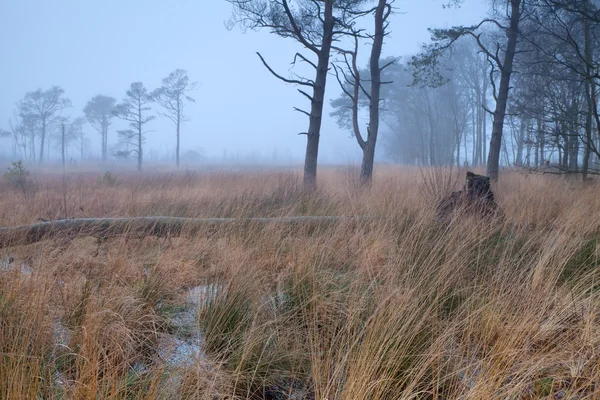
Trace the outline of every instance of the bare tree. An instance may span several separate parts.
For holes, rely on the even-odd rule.
[[[352,112],[353,132],[356,139],[363,152],[360,175],[360,183],[364,185],[371,183],[374,164],[375,149],[379,130],[379,125],[382,81],[381,76],[382,70],[391,65],[392,61],[380,66],[380,61],[384,38],[387,33],[388,19],[392,11],[393,0],[378,0],[377,6],[373,9],[375,25],[374,33],[367,36],[372,39],[372,45],[369,65],[371,86],[368,92],[363,86],[357,64],[359,40],[364,34],[359,30],[354,30],[352,34],[354,41],[354,49],[350,51],[335,47],[337,51],[343,54],[347,71],[345,72],[334,64],[337,79],[342,90],[352,100]],[[369,122],[367,128],[367,136],[365,140],[358,123],[359,97],[361,92],[365,94],[369,102]],[[344,83],[351,85],[352,91],[346,89]],[[340,70],[344,77],[344,82],[340,77]]]
[[[26,94],[21,104],[21,111],[23,115],[27,115],[35,117],[39,121],[40,127],[40,136],[41,140],[40,144],[39,163],[43,162],[45,143],[47,136],[47,130],[48,126],[57,115],[64,109],[71,106],[70,100],[64,97],[64,90],[58,86],[54,86],[44,92],[40,89]]]
[[[164,108],[164,112],[158,112],[159,114],[168,118],[176,125],[176,164],[178,169],[180,164],[180,131],[182,122],[189,120],[183,113],[187,102],[195,102],[195,99],[187,95],[188,92],[197,90],[198,86],[197,82],[190,82],[186,71],[182,69],[177,69],[162,80],[162,86],[151,93],[153,99]]]
[[[17,103],[17,109],[13,112],[13,116],[9,121],[9,126],[13,136],[13,139],[19,152],[20,158],[35,161],[36,157],[35,140],[38,135],[39,127],[39,123],[38,118],[34,115],[25,113],[23,109],[23,102],[21,101]]]
[[[73,131],[74,139],[76,147],[79,152],[80,156],[80,161],[83,161],[84,159],[85,150],[87,146],[89,141],[85,132],[83,128],[83,120],[81,124],[74,125]]]
[[[75,118],[71,121],[68,117],[60,117],[55,125],[56,125],[56,131],[55,137],[56,143],[55,147],[61,150],[61,160],[63,167],[66,165],[68,156],[68,150],[74,143],[77,144],[83,134],[83,129],[86,119],[82,117]]]
[[[125,158],[134,153],[137,160],[137,167],[141,172],[143,161],[143,144],[145,137],[145,133],[144,126],[156,117],[151,115],[146,115],[151,108],[147,105],[152,102],[152,98],[144,86],[142,82],[135,82],[130,85],[130,89],[126,91],[126,96],[121,104],[117,105],[114,112],[117,117],[129,122],[130,129],[117,131],[120,137],[121,143],[127,146],[126,148],[117,152],[117,156]],[[133,145],[133,150],[128,147]]]
[[[315,70],[315,79],[307,79],[294,74],[287,78],[275,72],[267,63],[261,54],[257,53],[265,67],[279,80],[303,87],[297,90],[311,102],[310,111],[294,108],[309,117],[308,131],[300,134],[307,134],[307,143],[304,170],[304,187],[309,190],[314,190],[316,186],[318,151],[325,91],[331,50],[334,40],[348,31],[348,23],[342,22],[352,17],[353,12],[364,0],[231,0],[226,0],[234,6],[233,16],[230,21],[230,27],[238,23],[245,29],[267,29],[271,32],[285,38],[293,38],[316,57],[316,61],[300,53],[295,54],[293,65],[299,60]]]
[[[115,98],[103,95],[98,95],[89,100],[83,111],[88,122],[101,134],[102,146],[102,161],[107,162],[108,144],[108,130],[111,124],[111,120],[115,115],[115,108],[116,100]]]
[[[11,132],[7,130],[0,128],[0,139],[10,138],[11,136]]]

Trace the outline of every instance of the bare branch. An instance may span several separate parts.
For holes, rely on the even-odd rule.
[[[317,65],[315,64],[311,61],[306,58],[306,57],[299,53],[296,53],[293,60],[292,65],[295,65],[297,57],[298,58],[299,58],[310,65],[315,69],[317,69]]]
[[[294,107],[294,110],[306,115],[310,118],[310,113],[297,107]]]
[[[255,53],[258,55],[261,60],[263,64],[269,71],[273,75],[279,79],[287,83],[297,84],[303,86],[314,87],[314,83],[306,82],[294,79],[288,79],[276,73],[267,63],[259,52]]]

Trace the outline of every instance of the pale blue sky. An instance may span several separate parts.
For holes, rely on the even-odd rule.
[[[243,33],[237,27],[228,32],[224,23],[231,15],[231,5],[223,0],[0,0],[0,128],[6,128],[16,102],[28,91],[60,85],[74,104],[67,114],[79,117],[87,100],[97,94],[106,94],[121,99],[132,81],[141,81],[151,90],[160,85],[161,79],[177,68],[187,69],[191,78],[202,84],[194,96],[198,101],[186,109],[191,119],[183,128],[182,147],[189,150],[201,145],[209,156],[220,156],[226,147],[229,153],[276,150],[280,156],[291,154],[298,160],[304,159],[305,137],[296,134],[307,129],[307,118],[293,110],[294,105],[307,109],[307,102],[292,86],[275,79],[263,67],[255,52],[260,51],[275,69],[285,74],[294,53],[300,49],[292,40],[279,38],[264,31]],[[384,55],[402,55],[416,52],[420,43],[428,40],[427,27],[474,23],[486,12],[485,0],[466,0],[460,10],[442,9],[443,0],[397,0],[396,5],[402,12],[393,16],[390,27],[392,31],[384,46]],[[329,114],[327,101],[321,139],[320,162],[347,162],[360,154],[354,139],[336,126]],[[151,125],[147,146],[156,153],[175,148],[172,122],[160,117]],[[329,79],[327,98],[335,98],[339,93],[335,79]],[[88,125],[86,129],[96,149],[100,144],[99,135]],[[111,144],[116,142],[115,129],[124,127],[117,121],[109,139]]]

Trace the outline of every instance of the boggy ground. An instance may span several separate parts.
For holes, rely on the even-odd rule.
[[[367,215],[377,218],[316,226],[269,224],[258,226],[240,224],[190,237],[162,238],[136,236],[53,238],[32,245],[0,249],[0,399],[37,398],[62,399],[103,398],[278,399],[569,399],[600,398],[600,188],[551,176],[526,176],[506,171],[494,192],[506,216],[500,221],[465,216],[440,225],[435,219],[435,203],[449,190],[458,189],[465,172],[430,170],[387,168],[378,170],[371,190],[358,190],[353,171],[332,168],[320,170],[318,193],[303,194],[297,171],[130,174],[99,180],[103,173],[33,174],[37,184],[20,189],[5,184],[0,192],[0,227],[27,224],[42,219],[160,215],[195,217],[239,217],[301,215]]]

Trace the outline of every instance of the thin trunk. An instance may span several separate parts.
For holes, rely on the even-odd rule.
[[[531,167],[531,161],[532,139],[532,122],[528,120],[526,131],[527,134],[526,139],[526,165],[528,168]]]
[[[510,26],[507,33],[508,39],[505,55],[501,71],[501,76],[498,95],[498,99],[494,114],[494,119],[487,166],[487,175],[494,180],[498,180],[501,144],[502,142],[503,128],[507,105],[510,86],[510,79],[512,74],[513,64],[519,32],[519,28],[521,0],[511,0],[511,15]]]
[[[329,60],[333,36],[334,23],[333,10],[333,0],[326,0],[324,5],[323,38],[321,48],[318,53],[318,59],[316,75],[314,83],[309,122],[309,126],[307,134],[307,143],[304,170],[303,184],[305,189],[311,191],[316,190],[317,167],[318,153],[321,126],[325,92],[326,81],[329,67]]]
[[[102,159],[103,163],[106,163],[107,159],[107,139],[108,123],[107,121],[103,121],[102,126]]]
[[[107,145],[108,139],[108,124],[105,129],[104,138],[104,155],[103,153],[104,162],[106,162],[108,157],[108,143]]]
[[[510,157],[505,141],[506,143],[505,138],[503,138],[501,147],[504,153],[505,160],[505,164],[508,165],[510,164]]]
[[[574,172],[578,171],[578,161],[579,139],[579,109],[580,111],[579,102],[575,99],[573,99],[571,105],[570,122],[569,126],[568,139],[568,147],[569,159],[568,166],[569,170]]]
[[[61,147],[62,159],[62,163],[63,169],[65,166],[65,125],[63,121],[61,124]]]
[[[468,139],[467,141],[468,134],[466,129],[465,128],[464,137],[464,142],[463,140],[465,158],[464,165],[467,166],[468,164],[468,149],[467,145]]]
[[[540,165],[544,165],[545,163],[545,125],[543,120],[542,120],[540,129],[539,134],[538,142],[539,146],[540,161]]]
[[[540,164],[539,144],[539,140],[542,123],[540,117],[538,117],[536,123],[536,133],[535,137],[536,137],[535,143],[534,162],[535,168],[539,168]]]
[[[478,119],[477,123],[478,127],[477,132],[477,153],[478,165],[483,165],[483,161],[484,157],[482,153],[483,147],[483,121],[484,117],[483,102],[483,94],[481,90],[479,91],[478,110]]]
[[[568,170],[569,150],[569,134],[566,126],[566,123],[562,123],[561,126],[561,137],[562,135],[564,145],[562,145],[562,156],[561,163],[562,167],[564,170]]]
[[[181,113],[178,109],[177,115],[176,136],[176,165],[177,169],[179,169],[180,163],[180,127],[181,117]]]
[[[420,121],[416,121],[419,128],[419,134],[418,136],[420,140],[421,150],[421,163],[422,165],[426,165],[427,156],[425,146],[425,142],[423,129],[421,127]]]
[[[37,161],[36,160],[36,156],[35,139],[35,133],[32,129],[31,135],[30,146],[30,157],[33,162]]]
[[[142,140],[142,125],[143,127],[142,118],[141,102],[142,101],[138,100],[138,167],[137,165],[138,171],[142,170],[143,157]]]
[[[482,101],[482,108],[484,108],[482,112],[482,155],[482,165],[486,164],[487,160],[487,100],[487,91],[488,85],[487,74],[484,68],[484,73]]]
[[[477,154],[476,148],[477,150],[477,126],[478,122],[477,117],[477,108],[479,105],[479,100],[475,100],[475,106],[473,109],[473,113],[471,116],[472,121],[471,123],[473,127],[473,146],[471,150],[471,162],[473,165],[477,164],[477,157],[474,155]]]
[[[42,122],[41,141],[40,154],[39,161],[40,165],[43,161],[44,153],[45,138],[46,132],[46,119],[44,118],[42,118]]]
[[[429,127],[429,164],[433,166],[433,165],[437,165],[437,157],[435,145],[436,143],[436,139],[435,124],[433,120],[433,111],[431,106],[430,97],[430,91],[424,91],[425,101],[427,108],[427,119]]]
[[[456,166],[459,167],[460,167],[460,154],[461,156],[460,149],[460,144],[461,146],[460,139],[460,132],[459,135],[457,138],[456,155]]]
[[[518,166],[522,166],[523,164],[523,160],[522,153],[523,155],[524,142],[525,130],[526,124],[524,120],[521,120],[520,123],[519,135],[517,139],[517,144],[516,165]]]
[[[592,116],[593,108],[591,102],[591,96],[589,86],[589,79],[587,79],[585,87],[586,96],[588,103],[588,109],[586,115],[585,128],[586,144],[585,142],[584,153],[582,163],[582,170],[583,180],[587,179],[592,142]]]

